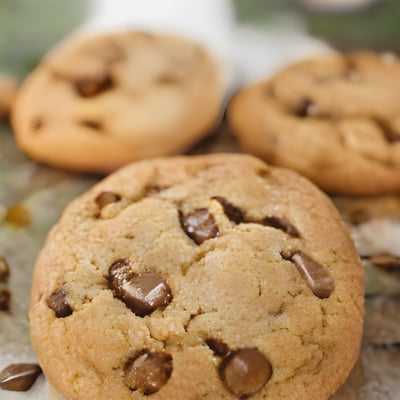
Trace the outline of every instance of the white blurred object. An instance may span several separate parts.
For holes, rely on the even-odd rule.
[[[370,256],[387,253],[395,256],[400,257],[400,221],[385,219],[374,219],[352,228],[352,235],[359,253],[364,256]]]
[[[237,26],[234,33],[235,50],[233,61],[238,74],[237,79],[237,86],[248,84],[261,79],[265,79],[291,63],[308,57],[317,56],[332,53],[333,49],[324,41],[311,37],[307,32],[306,28],[302,22],[295,18],[285,18],[268,27],[260,28],[248,25],[246,26]]]
[[[193,1],[183,0],[91,0],[91,16],[82,28],[91,31],[111,31],[133,29],[167,32],[186,36],[202,43],[215,54],[225,59],[230,59],[232,50],[232,42],[231,37],[234,26],[234,9],[231,0],[197,0]]]

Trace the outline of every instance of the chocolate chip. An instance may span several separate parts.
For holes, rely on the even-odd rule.
[[[121,196],[118,194],[108,191],[103,191],[105,192],[101,192],[96,198],[95,201],[99,208],[101,209],[107,205],[113,203],[117,202],[121,200]]]
[[[172,373],[172,358],[169,354],[161,352],[146,352],[128,363],[125,368],[125,383],[131,390],[140,392],[145,395],[149,395],[158,391],[167,383]]]
[[[80,124],[84,126],[93,130],[99,131],[102,130],[102,126],[100,122],[91,120],[84,120],[80,121]]]
[[[331,275],[328,270],[312,259],[301,251],[297,251],[291,255],[289,260],[294,263],[302,277],[306,282],[309,288],[312,290],[313,294],[322,299],[327,298],[333,293],[335,286],[333,279]]]
[[[110,286],[117,298],[124,302],[126,306],[134,312],[138,316],[143,317],[150,314],[158,308],[162,308],[168,305],[172,299],[171,291],[169,286],[158,273],[147,273],[137,274],[133,272],[131,263],[126,259],[119,259],[113,263],[109,269],[109,278]]]
[[[399,141],[400,141],[400,133],[395,131],[391,126],[389,122],[381,118],[375,118],[374,121],[381,131],[384,137],[388,143],[395,143]]]
[[[273,216],[269,217],[265,217],[263,221],[263,225],[270,226],[281,230],[289,235],[293,237],[300,237],[300,235],[296,227],[295,227],[284,217],[280,217]]]
[[[78,79],[75,83],[75,87],[78,93],[83,97],[92,97],[97,95],[109,89],[113,86],[113,81],[109,75],[102,75],[104,76],[93,78],[95,77],[86,77]]]
[[[234,352],[222,362],[220,372],[223,380],[228,390],[235,395],[241,398],[252,395],[259,391],[270,379],[272,375],[272,366],[268,359],[256,348],[245,348]]]
[[[202,244],[205,240],[217,237],[219,235],[219,231],[214,218],[205,207],[194,211],[186,215],[180,214],[180,221],[181,225],[185,232],[196,244]]]
[[[6,259],[5,258],[0,256],[0,282],[6,282],[9,276],[10,272],[9,265]]]
[[[0,373],[0,388],[4,390],[13,391],[25,391],[29,390],[35,381],[39,376],[42,372],[40,366],[36,364],[12,364],[3,369]]]
[[[235,206],[231,203],[225,198],[220,196],[215,196],[211,198],[219,202],[223,208],[225,214],[231,221],[236,223],[237,225],[245,220],[245,213],[239,208]]]
[[[230,350],[227,344],[226,345],[223,341],[216,339],[210,338],[205,340],[205,341],[207,345],[216,355],[221,356],[226,356],[230,351]]]
[[[317,107],[314,102],[310,99],[308,98],[304,98],[301,102],[296,111],[296,115],[299,117],[304,118],[309,116],[313,116],[317,114]]]
[[[9,311],[11,295],[9,291],[5,289],[0,289],[0,311]]]
[[[164,73],[157,77],[156,82],[161,85],[175,85],[181,83],[182,79],[182,78],[179,77],[178,74],[168,73]]]
[[[67,292],[63,289],[59,289],[51,294],[48,299],[47,301],[47,305],[54,311],[57,318],[64,318],[72,314],[73,312],[72,308],[70,306],[66,300]]]
[[[374,265],[388,272],[400,272],[400,258],[390,254],[379,254],[381,255],[376,255],[369,258],[369,261]]]
[[[42,119],[38,117],[32,121],[32,129],[33,131],[37,131],[41,129],[43,127],[44,123]]]

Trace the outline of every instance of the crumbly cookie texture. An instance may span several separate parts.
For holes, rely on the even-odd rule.
[[[374,195],[400,192],[400,63],[397,57],[392,53],[378,54],[365,52],[346,56],[338,54],[304,61],[290,66],[270,79],[243,89],[234,97],[228,111],[229,122],[238,137],[243,149],[273,164],[290,168],[299,172],[309,178],[321,188],[328,192],[354,195]]]
[[[18,83],[16,79],[10,76],[6,75],[0,74],[0,121],[5,120],[9,117],[12,108],[17,94]]]
[[[224,86],[221,67],[202,46],[189,40],[168,35],[137,32],[117,33],[74,37],[56,47],[22,85],[13,114],[13,124],[18,145],[34,159],[53,166],[79,171],[109,172],[131,161],[157,156],[181,153],[198,141],[213,128],[220,116],[224,92]]]
[[[217,155],[163,158],[135,163],[111,175],[72,203],[52,230],[37,261],[33,281],[30,314],[32,340],[44,372],[56,389],[70,400],[97,399],[186,399],[327,399],[345,380],[358,357],[362,332],[364,281],[362,268],[346,227],[329,199],[312,184],[292,171],[269,167],[261,161],[248,155]]]

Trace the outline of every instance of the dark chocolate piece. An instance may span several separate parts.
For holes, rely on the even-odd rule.
[[[226,356],[230,351],[229,346],[225,343],[223,341],[216,339],[210,338],[205,340],[205,341],[207,345],[216,355],[221,356]]]
[[[119,259],[112,264],[109,270],[109,280],[111,288],[117,298],[124,302],[126,306],[134,312],[137,316],[143,317],[150,314],[157,309],[163,308],[169,304],[172,299],[171,289],[159,273],[145,273],[137,274],[133,272],[131,263],[126,259]]]
[[[99,77],[93,78],[95,77],[87,77],[78,79],[75,83],[75,87],[78,93],[83,97],[92,97],[97,95],[111,88],[113,84],[111,77],[108,75],[104,75]]]
[[[10,272],[9,264],[5,258],[0,256],[0,282],[6,282],[9,276]]]
[[[64,318],[71,315],[73,312],[72,308],[71,308],[66,299],[67,294],[65,290],[63,289],[59,289],[52,293],[49,297],[47,301],[47,305],[53,310],[57,318]]]
[[[145,395],[149,395],[158,391],[167,383],[172,373],[172,356],[163,352],[146,352],[128,363],[125,368],[125,383],[131,390],[140,392]]]
[[[12,364],[8,366],[0,372],[0,388],[4,390],[13,391],[26,391],[30,389],[33,384],[42,372],[40,366],[36,364],[24,364]]]
[[[0,289],[0,311],[9,311],[10,307],[10,303],[11,295],[9,291],[5,289]]]
[[[118,194],[113,192],[107,191],[103,191],[105,192],[101,192],[96,198],[95,201],[99,208],[101,209],[107,205],[113,203],[117,202],[121,200],[121,196]]]
[[[265,384],[269,381],[272,375],[272,366],[268,359],[256,348],[245,348],[234,352],[222,362],[220,371],[222,380],[229,391],[235,395],[241,398],[253,395],[263,388]]]
[[[202,244],[205,240],[217,237],[219,235],[219,231],[214,218],[205,207],[194,211],[186,215],[180,214],[180,221],[181,225],[185,232],[196,244]]]
[[[315,295],[321,299],[327,298],[333,293],[335,286],[334,281],[331,275],[327,269],[312,259],[301,251],[297,251],[289,258],[295,265],[300,273],[302,277],[306,282],[308,286],[312,291],[314,295]]]
[[[295,227],[284,217],[280,217],[273,216],[269,217],[265,217],[263,221],[263,225],[270,226],[281,230],[289,235],[293,237],[300,237],[300,235],[296,227]]]
[[[235,206],[231,203],[225,198],[220,196],[215,196],[211,198],[219,202],[223,208],[225,214],[231,221],[236,223],[237,224],[244,222],[245,218],[245,213],[239,208]]]

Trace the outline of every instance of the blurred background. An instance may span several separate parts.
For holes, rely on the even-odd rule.
[[[381,50],[400,50],[400,23],[400,1],[394,0],[234,0],[236,19],[240,24],[249,25],[261,30],[274,27],[295,29],[299,27],[312,36],[325,40],[334,47],[343,50],[366,48]],[[95,1],[69,0],[0,0],[0,70],[21,76],[34,67],[39,61],[48,48],[56,43],[69,32],[84,22],[93,8]]]
[[[311,34],[326,40],[336,47],[342,50],[348,50],[360,48],[369,48],[377,50],[385,50],[389,49],[400,50],[400,43],[399,39],[400,33],[400,2],[396,0],[266,0],[236,0],[237,14],[239,19],[259,25],[273,24],[275,20],[289,15],[294,18],[302,20]]]

